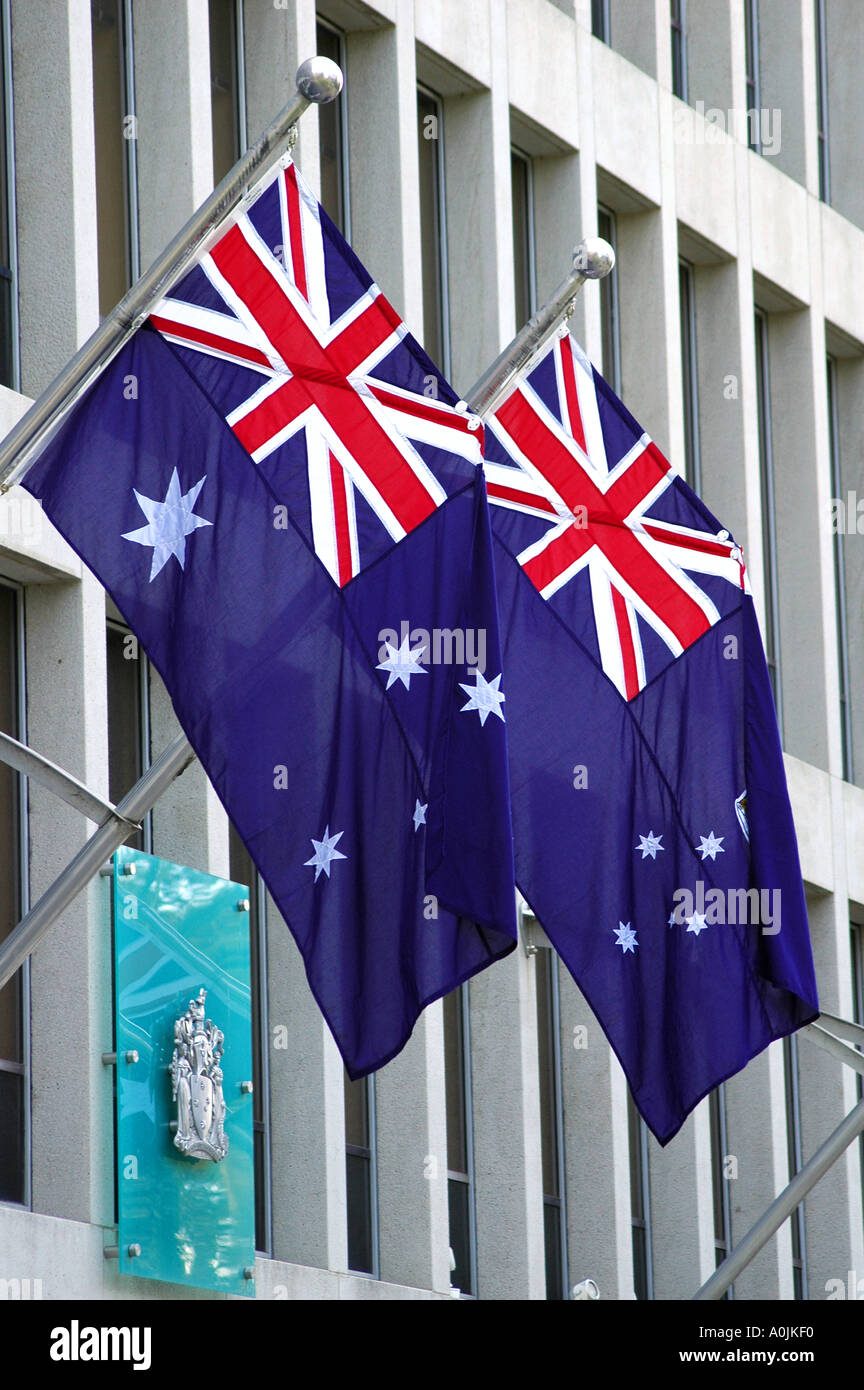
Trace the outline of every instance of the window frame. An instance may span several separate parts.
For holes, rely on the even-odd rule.
[[[759,441],[760,489],[762,517],[763,583],[765,602],[765,653],[773,690],[777,722],[782,744],[783,738],[782,660],[778,572],[778,561],[770,386],[769,326],[767,314],[757,306],[754,312],[758,429]]]
[[[536,241],[533,158],[516,145],[511,143],[511,171],[513,163],[519,163],[525,167],[525,264],[525,297],[527,305],[527,321],[536,310],[537,304],[536,265]],[[514,290],[518,290],[518,279],[519,271],[515,261],[516,240],[514,234]],[[514,226],[516,206],[513,197],[512,178],[511,174],[511,204]],[[519,322],[518,303],[516,309],[516,331],[520,330],[523,324]]]
[[[616,395],[621,396],[622,387],[620,304],[618,289],[618,276],[609,274],[600,280],[601,330],[601,373]],[[598,202],[597,208],[598,222],[598,234],[609,242],[617,256],[617,217],[613,210]],[[612,369],[607,376],[607,364]]]
[[[748,148],[758,154],[762,155],[761,130],[761,122],[758,117],[761,107],[761,90],[758,0],[744,0],[745,46],[745,83],[746,99],[745,112],[755,110],[758,118],[754,122],[748,118],[748,133],[747,140]]]
[[[629,1160],[631,1181],[631,1195],[633,1185],[638,1185],[643,1216],[635,1216],[631,1197],[631,1235],[633,1258],[634,1291],[637,1301],[654,1301],[654,1273],[653,1228],[650,1183],[650,1166],[647,1124],[639,1112],[628,1088],[627,1097],[628,1113],[628,1138],[632,1139],[635,1130],[637,1141],[635,1145],[631,1143]],[[644,1292],[640,1293],[641,1284],[637,1276],[637,1233],[644,1234],[645,1281]]]
[[[836,632],[838,665],[838,696],[841,736],[841,767],[843,779],[851,783],[854,778],[854,757],[848,652],[848,615],[845,573],[845,548],[843,530],[837,526],[832,537],[835,595]],[[838,500],[843,497],[839,423],[839,399],[836,358],[829,353],[826,357],[826,379],[828,415],[830,483],[833,497]]]
[[[790,1183],[803,1166],[803,1152],[798,1041],[797,1035],[793,1033],[783,1039],[784,1078],[787,1142],[788,1179]],[[795,1301],[808,1301],[808,1269],[805,1206],[803,1199],[790,1215],[790,1230],[792,1237],[792,1263]]]
[[[672,72],[672,94],[684,102],[689,101],[688,92],[688,69],[686,23],[687,23],[686,0],[670,0],[670,17]]]
[[[567,1218],[565,1128],[564,1119],[559,960],[558,954],[552,946],[539,948],[535,956],[535,970],[544,969],[547,973],[549,1008],[549,1052],[551,1064],[552,1137],[557,1175],[558,1194],[554,1197],[544,1191],[542,1197],[544,1212],[544,1253],[548,1264],[549,1254],[546,1244],[546,1208],[554,1208],[557,1213],[557,1259],[562,1301],[569,1299],[568,1222]],[[539,990],[537,991],[538,1034],[541,1023]],[[543,1111],[541,1107],[541,1139],[542,1143]],[[547,1284],[547,1300],[551,1298]]]
[[[439,94],[418,80],[416,87],[417,97],[421,95],[434,104],[438,127],[438,137],[436,142],[437,245],[439,303],[438,308],[441,330],[441,361],[436,363],[445,379],[449,381],[451,374],[451,343],[449,289],[449,260],[448,256],[444,100]],[[424,321],[424,340],[427,335],[427,327]],[[424,348],[429,351],[424,341]]]
[[[699,422],[699,395],[696,317],[695,277],[693,265],[684,258],[679,258],[679,313],[681,334],[682,384],[682,400],[684,412],[685,446],[685,479],[694,492],[701,495],[702,480],[701,457],[701,442]]]
[[[18,1210],[29,1210],[32,1205],[32,1055],[30,1022],[31,1008],[31,961],[29,955],[18,971],[21,1063],[0,1060],[0,1070],[22,1076],[24,1128],[22,1151],[22,1202],[0,1198],[0,1208],[8,1206]],[[15,596],[16,702],[16,738],[26,745],[28,738],[27,711],[27,685],[25,589],[22,585],[0,574],[0,586],[12,591]],[[29,811],[29,779],[18,772],[15,776],[17,786],[18,882],[18,922],[30,911],[31,902],[29,874],[30,852]]]
[[[721,1083],[708,1095],[712,1172],[715,1259],[717,1267],[733,1250],[732,1231],[732,1212],[729,1179],[724,1175],[723,1168],[728,1151],[726,1095],[725,1084]],[[723,1296],[726,1301],[734,1301],[734,1284],[728,1287]],[[722,1228],[722,1238],[717,1235],[718,1226]]]
[[[824,0],[814,0],[815,59],[816,63],[816,112],[819,188],[820,201],[830,204],[830,144],[827,49],[827,20]]]
[[[367,1145],[361,1146],[348,1143],[346,1138],[345,1150],[346,1158],[346,1226],[350,1232],[350,1218],[348,1210],[350,1199],[350,1186],[347,1182],[348,1157],[358,1157],[366,1163],[366,1198],[369,1208],[369,1241],[371,1270],[362,1269],[350,1264],[350,1251],[348,1268],[351,1273],[380,1280],[380,1236],[379,1213],[378,1157],[377,1097],[374,1073],[352,1083],[344,1070],[345,1099],[347,1104],[348,1086],[360,1084],[364,1087],[365,1116],[367,1135]]]
[[[339,175],[342,221],[341,233],[345,240],[350,243],[352,226],[350,187],[350,172],[347,83],[346,81],[334,105],[337,115],[339,147],[338,152]],[[343,74],[347,76],[347,38],[345,32],[325,16],[316,11],[316,33],[319,28],[326,30],[336,39],[339,56],[337,62]]]
[[[464,1185],[467,1191],[468,1266],[471,1283],[470,1290],[460,1289],[463,1298],[478,1299],[478,1274],[475,1153],[470,1010],[470,996],[468,982],[458,986],[459,1058],[462,1111],[462,1126],[465,1138],[466,1172],[449,1169],[449,1152],[446,1172],[448,1188],[448,1237],[449,1233],[449,1196],[452,1182]],[[445,1089],[447,1082],[446,1051],[445,1047]],[[445,1115],[448,1108],[445,1100]]]

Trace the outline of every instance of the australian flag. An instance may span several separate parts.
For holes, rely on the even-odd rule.
[[[496,570],[504,649],[517,883],[594,1010],[624,1069],[638,1108],[661,1144],[671,1139],[699,1100],[771,1042],[816,1017],[818,1005],[802,881],[770,683],[741,550],[670,465],[569,336],[560,336],[494,414],[486,430],[486,475],[496,541]]]
[[[179,720],[297,941],[312,988],[354,1079],[380,1067],[403,1047],[422,1008],[515,947],[516,930],[502,676],[488,510],[481,469],[479,432],[290,164],[283,161],[85,394],[27,476],[26,486],[113,598],[166,684]]]

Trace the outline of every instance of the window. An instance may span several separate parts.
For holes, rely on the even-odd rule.
[[[271,1230],[271,1199],[269,1054],[266,1041],[269,1037],[267,981],[266,893],[264,884],[235,828],[231,824],[229,834],[230,874],[232,881],[250,886],[250,944],[252,1024],[253,1090],[253,1130],[255,1198],[255,1234],[256,1250],[266,1254],[272,1249]]]
[[[849,689],[848,633],[844,554],[844,537],[842,528],[838,524],[833,537],[833,549],[840,718],[841,731],[842,775],[846,781],[853,781],[852,731]],[[829,446],[832,496],[836,499],[842,498],[842,476],[840,459],[837,366],[835,359],[828,355],[826,362],[828,404]]]
[[[511,177],[516,327],[517,331],[528,321],[536,306],[533,199],[533,170],[530,158],[514,148],[511,152]]]
[[[476,1213],[475,1202],[469,1001],[468,986],[464,985],[444,997],[445,1089],[447,1129],[447,1155],[450,1246],[455,1263],[450,1283],[465,1294],[477,1296]]]
[[[569,1287],[566,1236],[566,1208],[564,1188],[563,1112],[560,1035],[560,1007],[557,953],[545,947],[535,954],[536,971],[541,1137],[546,1285],[547,1300],[563,1300],[568,1297]]]
[[[635,1295],[638,1300],[652,1300],[654,1295],[653,1282],[653,1258],[648,1145],[648,1130],[628,1090],[628,1116],[630,1163],[631,1216],[634,1282]]]
[[[830,202],[830,164],[828,118],[828,89],[827,50],[825,0],[814,0],[815,40],[817,90],[817,130],[819,173],[819,196],[822,201]]]
[[[100,314],[109,314],[141,272],[138,226],[137,142],[136,133],[132,0],[91,0],[94,120],[97,206],[97,231]]]
[[[450,374],[449,319],[447,292],[446,223],[443,143],[444,135],[442,102],[439,97],[426,89],[418,88],[418,119],[423,315],[424,331],[423,344],[429,356],[447,378]]]
[[[344,88],[337,100],[318,107],[319,150],[321,203],[346,240],[350,240],[350,205],[347,157],[348,150],[346,93]],[[344,73],[346,69],[346,59],[344,34],[319,18],[316,29],[317,53],[337,63]]]
[[[672,93],[684,101],[688,100],[686,35],[686,0],[670,0],[671,43],[672,53]]]
[[[759,118],[761,103],[759,64],[759,31],[758,0],[745,0],[745,49],[746,71],[746,111],[756,113],[748,118],[748,147],[761,155],[761,122]]]
[[[0,993],[0,1201],[24,1204],[29,1201],[29,1062],[28,1051],[29,971],[25,965]],[[8,936],[29,907],[27,897],[26,782],[6,764],[0,761],[0,940]],[[20,592],[0,582],[0,729],[21,740],[26,740],[24,693],[24,656]]]
[[[798,1044],[797,1036],[793,1034],[784,1039],[784,1057],[788,1169],[789,1182],[803,1166]],[[794,1296],[795,1300],[807,1300],[808,1294],[805,1218],[805,1211],[803,1201],[795,1210],[790,1218],[792,1245]]]
[[[109,799],[116,805],[128,792],[150,765],[149,707],[149,666],[135,636],[120,624],[109,620],[106,634],[109,767]],[[148,853],[152,850],[152,813],[148,813],[141,830],[128,843]]]
[[[352,1082],[346,1072],[344,1080],[348,1241],[348,1259],[349,1269],[379,1277],[377,1181],[376,1101],[374,1075]]]
[[[620,396],[621,384],[620,321],[617,282],[617,275],[608,275],[599,281],[600,291],[602,345],[602,375],[615,392]],[[603,207],[598,207],[598,234],[610,244],[617,253],[615,214]]]
[[[718,1267],[731,1251],[731,1207],[729,1181],[725,1171],[727,1148],[725,1087],[721,1084],[709,1095],[709,1112],[711,1155],[715,1256],[715,1263]],[[725,1299],[730,1300],[735,1296],[731,1285],[724,1294]]]
[[[850,923],[851,935],[852,982],[853,988],[853,1020],[864,1027],[864,925]],[[860,1169],[861,1173],[862,1205],[864,1203],[864,1132],[859,1138]],[[864,1099],[864,1077],[860,1073],[856,1076],[858,1100]],[[864,1050],[863,1044],[858,1050]]]
[[[602,41],[608,44],[610,40],[610,23],[609,0],[592,0],[591,10],[592,34]]]
[[[762,311],[756,310],[755,317],[757,406],[759,433],[765,620],[764,639],[766,656],[781,739],[783,733],[779,638],[780,631],[777,566],[777,553],[769,372],[767,319]]]
[[[209,30],[213,180],[215,186],[229,172],[246,147],[245,96],[245,71],[243,45],[243,0],[209,0]]]
[[[679,264],[679,299],[682,365],[682,389],[684,412],[686,481],[695,492],[701,493],[701,461],[700,454],[695,300],[693,268],[683,259]]]
[[[12,98],[11,24],[9,0],[0,0],[0,385],[20,390],[17,284],[17,242],[15,218],[15,170]]]

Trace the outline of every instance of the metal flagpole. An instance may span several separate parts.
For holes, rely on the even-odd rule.
[[[322,104],[336,99],[344,82],[340,67],[329,59],[317,56],[302,63],[296,74],[296,94],[265,132],[231,170],[152,265],[134,285],[0,444],[0,494],[24,476],[38,449],[43,446],[77,397],[90,385],[165,294],[184,275],[199,254],[206,239],[239,204],[254,175],[264,171],[284,151],[295,123],[311,103]]]
[[[22,919],[0,947],[0,990],[5,985],[68,905],[95,875],[110,856],[137,827],[141,819],[171,783],[196,757],[185,736],[181,735],[173,741],[103,822],[27,915]]]
[[[0,444],[0,495],[20,480],[82,392],[94,381],[159,300],[184,275],[212,233],[240,203],[254,175],[265,171],[287,147],[295,123],[311,103],[322,104],[335,100],[344,84],[340,67],[327,58],[319,56],[306,60],[297,70],[295,95],[268,129],[231,170],[144,275],[140,277],[107,318]],[[175,778],[196,758],[185,735],[178,735],[114,809],[53,764],[13,740],[5,740],[3,759],[42,782],[86,814],[95,813],[100,822],[99,828],[0,946],[0,990],[8,982],[48,929],[133,830]]]
[[[816,1153],[800,1170],[741,1241],[731,1252],[694,1296],[694,1301],[718,1300],[844,1151],[864,1130],[864,1100],[861,1100],[834,1131]],[[864,1028],[833,1016],[824,1014],[820,1016],[830,1027],[816,1021],[800,1031],[812,1041],[857,1071],[864,1071],[864,1055],[832,1035],[830,1029],[845,1036],[853,1043],[864,1044]]]
[[[472,413],[485,417],[492,413],[535,354],[542,346],[567,312],[586,280],[603,278],[611,272],[615,262],[615,253],[610,244],[602,238],[592,237],[583,240],[573,251],[571,271],[559,285],[550,298],[530,319],[475,384],[465,399]]]

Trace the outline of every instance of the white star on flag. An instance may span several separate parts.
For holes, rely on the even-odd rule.
[[[345,832],[338,832],[331,837],[328,823],[321,841],[311,839],[315,852],[312,858],[305,862],[304,866],[310,866],[315,868],[315,881],[316,883],[322,870],[329,879],[331,863],[335,860],[348,858],[348,857],[334,848]]]
[[[397,681],[401,681],[406,689],[410,691],[410,679],[413,674],[428,674],[424,666],[416,661],[417,656],[422,656],[425,648],[422,644],[412,651],[407,635],[397,650],[388,641],[384,643],[389,656],[375,668],[388,671],[387,690]]]
[[[690,918],[686,919],[688,921],[687,932],[692,933],[698,936],[701,932],[707,928],[707,924],[705,914],[696,912]]]
[[[413,817],[415,832],[419,829],[420,825],[426,825],[426,812],[428,808],[428,804],[419,803],[419,797],[416,801]]]
[[[476,710],[480,718],[481,726],[485,725],[486,719],[490,713],[494,713],[505,723],[504,716],[500,708],[506,697],[499,689],[499,684],[502,677],[501,673],[490,682],[486,681],[479,668],[475,668],[473,673],[476,679],[475,688],[460,682],[460,688],[470,697],[466,705],[462,706],[460,712]]]
[[[700,845],[695,847],[701,854],[703,861],[708,858],[716,860],[716,854],[725,852],[722,848],[722,842],[725,837],[715,837],[714,832],[710,831],[708,836],[700,836]]]
[[[639,944],[634,930],[632,930],[630,923],[624,924],[619,922],[618,928],[613,929],[616,939],[616,945],[620,946],[622,950],[622,954],[626,954],[628,951],[635,954],[635,947]]]
[[[182,570],[185,566],[185,538],[198,528],[213,526],[212,522],[194,514],[194,506],[206,479],[205,474],[186,494],[182,494],[176,467],[174,467],[164,502],[147,498],[134,489],[134,494],[148,521],[148,525],[124,534],[122,538],[141,545],[154,547],[149,582],[153,581],[173,554],[178,561]]]
[[[642,850],[642,860],[649,856],[655,860],[658,850],[665,853],[665,848],[661,842],[663,837],[662,834],[655,836],[653,832],[649,830],[647,836],[639,836],[640,843],[633,848],[637,851]]]

